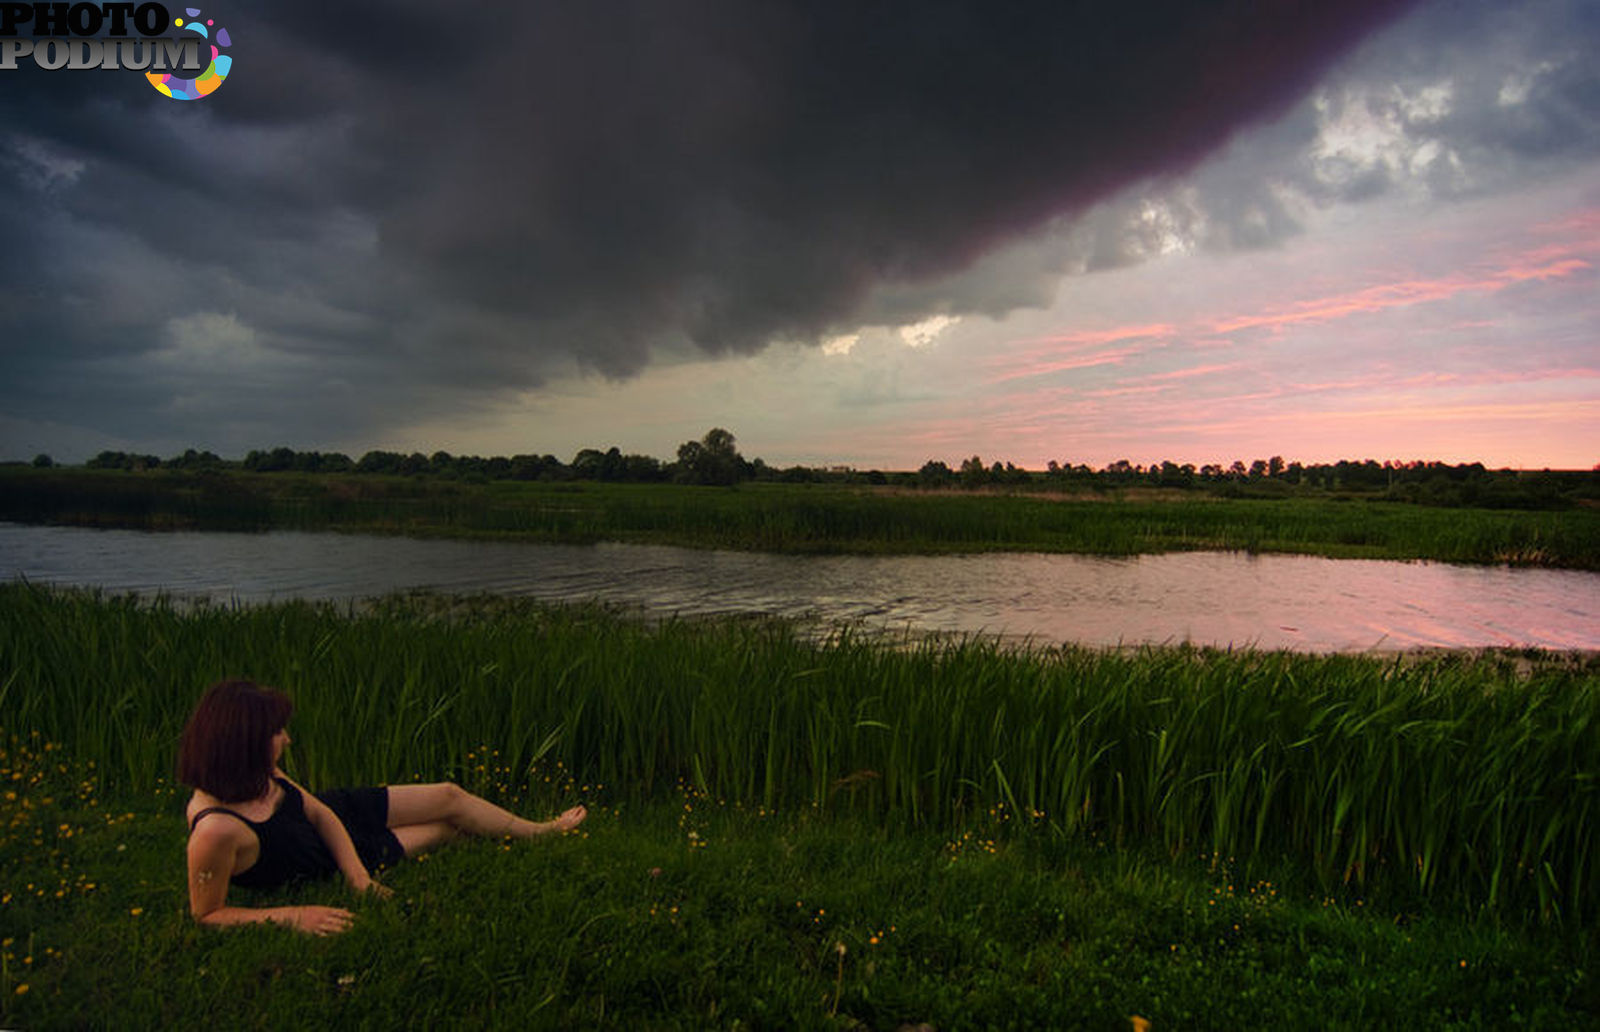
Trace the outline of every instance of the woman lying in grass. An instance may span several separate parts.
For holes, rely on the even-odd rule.
[[[274,920],[313,934],[332,934],[348,928],[354,916],[346,909],[322,906],[256,908],[227,905],[228,885],[267,890],[294,881],[342,874],[353,889],[387,896],[390,891],[372,879],[371,872],[464,834],[526,838],[569,830],[586,818],[583,806],[571,808],[547,823],[525,820],[450,783],[347,789],[312,795],[284,774],[277,764],[290,739],[286,727],[293,705],[281,692],[247,681],[226,681],[210,686],[190,717],[179,747],[178,778],[195,789],[186,810],[190,831],[186,856],[191,912],[200,923],[221,926]]]

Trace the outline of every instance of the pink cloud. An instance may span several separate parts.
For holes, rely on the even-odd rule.
[[[1127,340],[1167,337],[1177,332],[1177,328],[1168,322],[1144,325],[1127,326],[1103,330],[1087,330],[1035,338],[1026,338],[1010,342],[1011,344],[1090,345],[1101,345]]]
[[[1213,332],[1228,333],[1243,329],[1277,328],[1308,322],[1325,322],[1348,317],[1443,300],[1465,293],[1496,292],[1517,283],[1533,280],[1545,281],[1569,277],[1592,268],[1589,262],[1574,257],[1542,264],[1520,264],[1504,268],[1485,276],[1461,275],[1432,280],[1413,280],[1376,286],[1340,295],[1299,302],[1283,310],[1216,320],[1210,328]]]
[[[1244,364],[1236,363],[1215,364],[1185,368],[1162,373],[1153,374],[1140,378],[1147,381],[1163,381],[1194,378],[1213,375],[1218,373],[1232,371],[1242,368]]]
[[[984,382],[994,384],[1022,378],[1036,377],[1069,370],[1120,364],[1132,356],[1141,353],[1139,348],[1125,348],[1099,352],[1052,361],[1030,361],[991,375]],[[1007,361],[997,361],[992,365],[1014,365]]]
[[[1105,345],[1137,341],[1153,341],[1172,336],[1178,328],[1166,322],[1072,332],[1010,341],[1008,347],[1026,346],[985,363],[994,373],[984,381],[993,384],[1021,378],[1040,376],[1070,370],[1120,363],[1144,350],[1138,346],[1106,349]],[[1084,353],[1087,348],[1099,348],[1103,350]]]
[[[1600,208],[1591,208],[1580,212],[1573,213],[1564,218],[1546,221],[1533,227],[1534,232],[1545,234],[1570,234],[1582,237],[1600,237]]]
[[[1175,388],[1170,384],[1157,384],[1153,385],[1131,386],[1093,390],[1083,392],[1083,397],[1096,399],[1155,393],[1171,393]]]
[[[1529,423],[1547,428],[1574,427],[1587,423],[1592,426],[1600,416],[1600,401],[1592,400],[1561,401],[1553,400],[1521,403],[1498,401],[1428,405],[1409,404],[1398,407],[1359,407],[1318,413],[1316,419],[1332,424],[1354,421],[1381,421],[1387,428],[1409,423],[1444,424],[1456,427],[1468,424],[1501,424],[1509,422]]]

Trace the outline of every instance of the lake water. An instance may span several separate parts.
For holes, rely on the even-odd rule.
[[[0,575],[9,579],[248,602],[292,598],[343,600],[417,588],[449,592],[488,592],[562,602],[595,600],[632,606],[659,615],[770,614],[899,630],[994,634],[1100,645],[1189,642],[1326,652],[1425,647],[1531,646],[1556,649],[1600,649],[1600,573],[1210,552],[1115,558],[1043,554],[869,557],[802,557],[615,544],[587,546],[468,542],[317,533],[144,532],[0,524]]]

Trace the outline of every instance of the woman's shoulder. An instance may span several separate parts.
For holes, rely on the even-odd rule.
[[[209,845],[235,844],[244,842],[255,835],[245,818],[230,807],[197,805],[197,800],[191,800],[185,817],[189,827],[189,840],[191,847],[203,848]]]
[[[198,815],[207,810],[220,809],[230,809],[229,805],[200,789],[194,789],[185,807],[185,821],[192,824]]]
[[[187,865],[193,875],[204,881],[219,873],[227,877],[242,863],[240,858],[251,854],[256,836],[241,816],[229,809],[201,807],[194,809],[197,800],[191,799],[190,829],[186,846]]]
[[[274,780],[262,798],[239,802],[227,802],[199,789],[194,790],[186,806],[185,819],[192,833],[209,825],[232,827],[248,833],[247,823],[261,823],[269,819],[287,797],[295,794],[294,786]]]

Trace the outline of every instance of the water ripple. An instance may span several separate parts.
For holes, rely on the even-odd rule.
[[[247,602],[290,598],[349,599],[419,588],[450,592],[490,592],[560,602],[595,600],[638,607],[655,614],[710,615],[754,613],[860,622],[893,629],[1026,636],[1038,642],[1250,644],[1306,651],[1498,646],[1600,649],[1600,573],[1228,553],[1182,553],[1124,558],[1029,554],[990,554],[971,556],[803,557],[616,544],[586,546],[444,541],[320,533],[159,533],[0,524],[0,577]]]

